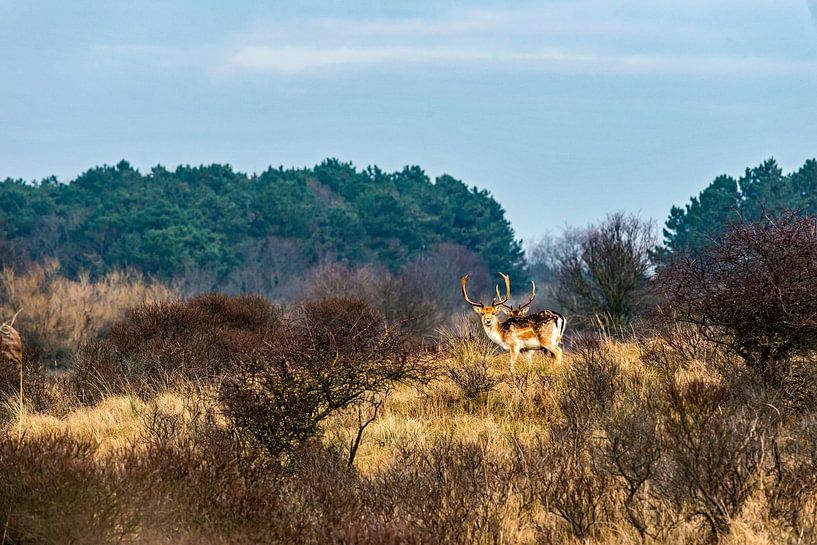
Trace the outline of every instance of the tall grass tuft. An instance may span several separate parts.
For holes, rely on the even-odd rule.
[[[0,273],[0,316],[10,316],[23,306],[26,310],[18,317],[16,325],[23,339],[23,346],[30,359],[38,359],[43,362],[64,364],[81,345],[95,336],[108,324],[117,319],[129,308],[141,304],[170,299],[174,293],[166,286],[146,280],[143,276],[130,272],[112,272],[100,278],[92,280],[86,273],[75,280],[61,276],[59,262],[54,259],[31,266],[23,274],[6,267]]]

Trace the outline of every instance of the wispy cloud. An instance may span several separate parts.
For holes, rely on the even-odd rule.
[[[810,74],[817,75],[817,61],[783,60],[759,57],[704,56],[653,54],[620,54],[586,53],[564,49],[545,49],[529,52],[502,51],[474,49],[406,47],[331,48],[249,46],[236,49],[218,69],[219,74],[276,72],[288,74],[307,72],[329,67],[356,67],[367,66],[398,67],[402,65],[478,65],[488,68],[522,68],[563,73],[624,75],[651,74],[699,76],[737,75],[748,76],[780,76]]]
[[[548,2],[519,9],[462,9],[424,17],[386,18],[323,17],[258,23],[228,36],[220,43],[191,47],[161,47],[141,44],[102,46],[95,51],[99,56],[152,63],[162,66],[196,66],[219,78],[266,74],[296,76],[348,69],[397,69],[408,66],[464,66],[490,70],[510,69],[589,74],[648,74],[701,76],[772,76],[805,75],[817,76],[817,61],[783,55],[776,57],[773,50],[725,46],[736,36],[746,39],[744,28],[729,29],[709,21],[701,12],[704,0],[690,0],[686,8],[668,7],[636,0],[625,0],[615,5],[603,0],[577,0],[573,2]],[[720,0],[716,8],[746,15],[746,3],[759,10],[771,10],[783,3],[786,9],[794,9],[789,0]],[[811,10],[817,10],[817,0],[807,0]]]

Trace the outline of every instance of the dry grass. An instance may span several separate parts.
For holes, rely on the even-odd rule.
[[[167,414],[185,414],[185,394],[167,392],[146,403],[136,396],[120,395],[107,397],[94,406],[77,406],[70,409],[62,417],[52,414],[25,412],[20,426],[19,411],[11,399],[6,405],[6,429],[15,433],[20,429],[25,437],[52,436],[65,436],[81,441],[86,441],[95,444],[98,454],[102,455],[136,445],[145,432],[148,419],[151,411],[157,410]]]
[[[146,281],[140,274],[121,272],[113,272],[93,281],[85,274],[75,281],[60,275],[58,261],[48,261],[31,267],[24,273],[17,273],[7,267],[0,272],[0,316],[11,316],[18,310],[23,309],[15,322],[24,340],[24,349],[35,353],[42,361],[50,364],[55,362],[62,363],[75,352],[82,343],[92,338],[105,326],[120,317],[125,310],[139,304],[170,299],[173,295],[172,291],[163,285]]]

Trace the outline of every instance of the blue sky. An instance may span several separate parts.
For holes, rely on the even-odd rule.
[[[683,204],[720,173],[738,174],[772,155],[789,171],[817,154],[817,0],[571,0],[513,3],[429,1],[396,2],[304,1],[294,3],[122,1],[69,2],[0,0],[0,176],[36,179],[53,174],[67,181],[91,166],[126,158],[138,167],[225,162],[242,171],[262,171],[267,165],[306,166],[331,156],[363,166],[373,163],[390,170],[417,163],[432,177],[444,172],[490,190],[507,210],[519,236],[527,240],[567,224],[579,225],[598,220],[608,212],[625,209],[664,221],[672,204]]]

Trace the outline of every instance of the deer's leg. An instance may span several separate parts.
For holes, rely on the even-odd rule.
[[[562,349],[558,346],[553,346],[553,347],[549,349],[549,352],[557,364],[561,362],[562,358]]]
[[[512,375],[515,371],[515,364],[520,352],[520,347],[514,344],[509,347],[510,355],[510,371]]]

